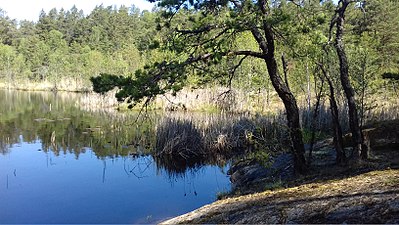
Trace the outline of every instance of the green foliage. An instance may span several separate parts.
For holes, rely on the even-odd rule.
[[[100,74],[100,76],[96,77],[91,77],[90,79],[93,84],[93,87],[96,92],[103,94],[111,90],[117,86],[119,86],[123,84],[124,81],[125,83],[125,78],[120,76],[120,77],[115,76],[107,74]]]
[[[284,183],[280,180],[277,180],[277,181],[269,183],[266,183],[264,187],[265,192],[267,190],[274,190],[279,189],[284,187]]]
[[[4,11],[0,8],[0,43],[3,44],[10,45],[14,42],[16,34],[16,25],[17,25],[16,21],[9,18]]]
[[[304,141],[304,143],[310,143],[312,138],[312,133],[313,131],[309,129],[305,128],[302,130]],[[323,140],[324,139],[328,138],[328,136],[327,134],[322,132],[323,131],[316,131],[315,136],[315,141]]]
[[[260,149],[249,153],[247,157],[248,159],[253,160],[254,160],[262,166],[266,168],[270,167],[271,165],[270,159],[270,155],[266,149],[262,149],[261,151]]]
[[[156,37],[151,32],[155,31],[152,18],[135,7],[109,7],[97,6],[88,16],[84,16],[83,11],[73,7],[69,10],[59,10],[53,9],[47,13],[42,10],[37,23],[26,21],[15,22],[1,13],[0,22],[0,40],[8,49],[2,55],[8,54],[9,50],[13,52],[14,57],[2,58],[0,63],[10,65],[2,67],[0,79],[12,83],[16,83],[17,79],[42,82],[49,81],[56,87],[59,80],[65,78],[72,78],[87,81],[93,76],[97,76],[102,73],[127,75],[138,69],[142,68],[145,63],[151,61],[152,54],[147,43],[149,37]],[[11,79],[4,80],[6,72]],[[10,68],[12,64],[12,74]]]
[[[161,38],[155,38],[151,47],[158,47],[163,52],[171,52],[170,58],[157,60],[142,70],[138,71],[130,84],[122,87],[121,96],[133,100],[150,99],[156,96],[170,91],[174,94],[186,85],[200,86],[210,83],[216,83],[231,86],[233,78],[239,77],[239,84],[245,83],[248,88],[257,88],[269,85],[265,75],[266,67],[262,57],[258,56],[258,60],[247,56],[266,54],[259,52],[259,43],[255,39],[252,33],[254,24],[262,27],[260,18],[263,14],[255,2],[239,1],[243,7],[232,7],[228,1],[213,2],[209,1],[196,1],[187,2],[169,1],[157,1],[162,8],[157,19],[159,32],[166,34]],[[287,36],[293,33],[303,32],[304,26],[308,26],[306,34],[322,25],[326,20],[325,14],[312,17],[312,22],[302,21],[297,30],[290,27],[297,19],[292,16],[297,9],[295,6],[286,2],[281,2],[272,7],[271,14],[267,21],[277,30]],[[318,32],[314,39],[319,42],[324,39]],[[141,98],[136,91],[141,89]],[[255,53],[248,55],[244,52],[250,52]]]

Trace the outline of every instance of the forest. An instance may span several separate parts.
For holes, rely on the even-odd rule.
[[[157,35],[155,29],[155,13],[140,10],[134,6],[128,7],[123,6],[116,8],[99,5],[88,15],[84,15],[82,11],[74,7],[68,10],[60,9],[53,9],[48,12],[42,11],[37,22],[27,21],[17,21],[8,17],[4,11],[0,11],[1,69],[1,81],[10,84],[23,81],[41,83],[39,82],[48,82],[55,85],[54,88],[63,89],[55,86],[63,85],[73,90],[81,91],[89,89],[90,85],[89,78],[103,72],[127,75],[140,68],[146,63],[156,59],[158,54],[150,49],[151,42],[150,37]]]

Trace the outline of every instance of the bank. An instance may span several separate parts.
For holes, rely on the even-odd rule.
[[[204,223],[209,224],[225,223],[252,224],[287,223],[376,223],[395,224],[399,223],[399,170],[387,168],[386,170],[374,171],[338,180],[334,179],[320,182],[316,181],[294,187],[230,198],[213,203],[202,207],[196,210],[172,219],[166,220],[161,224],[172,224],[183,223],[200,224]]]
[[[314,156],[317,158],[306,176],[297,176],[270,186],[270,180],[262,183],[265,179],[261,177],[251,181],[244,187],[244,191],[234,193],[228,198],[220,200],[183,215],[163,221],[162,224],[175,224],[179,223],[202,224],[234,223],[243,224],[296,223],[350,223],[399,224],[399,120],[393,120],[370,124],[368,128],[372,152],[368,161],[357,164],[350,163],[346,166],[340,166],[334,165],[332,139],[319,142]],[[249,175],[254,174],[269,174],[255,171],[253,164],[241,171],[251,171]],[[248,192],[252,194],[240,195],[249,189],[254,190]],[[240,182],[249,180],[242,178]]]

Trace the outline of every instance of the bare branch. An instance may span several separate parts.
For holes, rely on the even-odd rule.
[[[148,105],[152,100],[154,98],[150,97],[147,97],[142,107],[141,106],[138,114],[134,122],[135,123],[137,123],[139,120],[144,110],[145,114],[144,114],[146,117],[147,113],[147,109]]]
[[[335,25],[337,21],[337,13],[336,11],[332,19],[331,20],[329,28],[329,30],[328,43],[330,43],[332,38],[332,33]]]
[[[267,42],[267,57],[271,58],[274,57],[275,48],[274,37],[274,33],[271,26],[264,20],[263,23],[263,27],[265,35]]]
[[[171,16],[168,21],[168,23],[171,23],[172,20],[177,13],[180,9],[182,6],[186,1],[182,1],[180,4],[175,7],[175,10]]]
[[[266,1],[264,0],[259,0],[258,3],[259,6],[263,14],[266,15],[268,12],[268,5]]]
[[[293,0],[289,0],[289,2],[293,3],[294,5],[298,7],[302,7],[303,6],[299,3]]]
[[[213,41],[214,41],[219,38],[229,30],[231,28],[226,28],[224,29],[216,35],[200,43],[198,43],[191,46],[193,47],[197,47]]]
[[[236,7],[240,9],[242,8],[242,5],[239,1],[235,0],[231,0],[231,1],[234,5]]]
[[[244,55],[244,57],[242,57],[238,63],[234,66],[229,76],[229,81],[228,83],[230,89],[231,87],[232,79],[234,78],[236,71],[242,64],[243,62],[249,55]]]
[[[251,51],[247,51],[243,50],[244,51],[237,51],[229,52],[228,55],[236,55],[251,56],[256,58],[265,59],[266,57],[267,56],[263,53]]]
[[[287,76],[288,71],[288,67],[287,62],[285,58],[284,53],[283,53],[281,57],[282,62],[283,66],[284,78],[287,88],[290,89],[288,79],[288,74]]]
[[[192,30],[180,30],[176,28],[175,31],[182,34],[198,34],[206,32],[208,32],[213,29],[219,27],[216,25],[209,25],[202,27],[198,29]]]

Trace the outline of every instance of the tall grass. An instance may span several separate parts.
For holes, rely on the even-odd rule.
[[[218,114],[198,114],[189,116],[185,113],[178,114],[174,113],[167,116],[160,120],[156,128],[156,151],[158,155],[170,155],[179,156],[186,159],[201,157],[207,157],[218,154],[229,155],[244,151],[250,151],[256,148],[265,147],[269,145],[280,145],[277,143],[287,139],[285,126],[279,126],[281,118],[277,117],[269,117],[269,118],[257,116],[220,113]]]
[[[373,122],[379,121],[390,120],[394,120],[399,118],[399,99],[395,98],[385,98],[381,96],[374,96],[367,100],[363,115],[359,115],[362,121],[363,126]],[[317,116],[316,121],[316,130],[323,133],[328,134],[332,134],[331,118],[331,114],[329,106],[327,102],[322,102],[320,106],[318,118]],[[348,108],[345,103],[342,99],[338,109],[339,111],[339,117],[342,128],[344,133],[350,132],[349,122],[348,117]],[[305,130],[311,129],[311,124],[313,116],[314,109],[312,107],[310,110],[302,105],[300,108],[300,114],[302,126]],[[358,109],[359,113],[362,110]]]
[[[255,116],[247,114],[225,114],[227,113],[207,114],[170,113],[158,122],[155,129],[156,137],[156,144],[154,157],[158,167],[164,169],[170,173],[175,175],[184,172],[188,169],[198,168],[205,164],[223,166],[232,159],[238,157],[247,157],[247,153],[259,151],[266,152],[271,154],[289,150],[287,149],[289,139],[286,127],[279,124],[285,120],[280,117],[269,116],[268,118],[260,116]]]
[[[0,82],[0,89],[13,89],[17,90],[36,91],[58,91],[81,92],[87,92],[91,90],[91,84],[87,80],[80,78],[63,77],[56,80],[44,80],[38,81],[26,79],[17,79],[10,83],[8,82]]]
[[[206,154],[203,143],[203,139],[201,133],[195,126],[192,121],[186,120],[180,120],[175,118],[171,118],[167,117],[157,126],[156,131],[156,149],[158,155],[165,155],[178,156],[185,159],[191,158],[195,157],[196,158]]]
[[[241,151],[263,150],[270,152],[279,152],[289,150],[291,145],[290,141],[285,112],[281,109],[275,109],[275,113],[271,113],[264,115],[258,114],[238,113],[240,114],[229,113],[203,114],[173,113],[160,120],[156,128],[156,152],[160,155],[178,155],[185,159],[203,157],[208,157],[211,155],[231,155]],[[364,117],[365,124],[377,120],[397,119],[399,115],[399,104],[389,103],[385,103],[384,107],[369,109]],[[324,101],[320,107],[315,128],[319,139],[332,136],[331,119],[331,113],[328,105]],[[300,115],[305,137],[305,144],[311,141],[305,136],[312,130],[313,109],[302,107],[300,109]],[[349,132],[348,111],[344,104],[339,107],[340,115],[340,121],[344,132]]]

